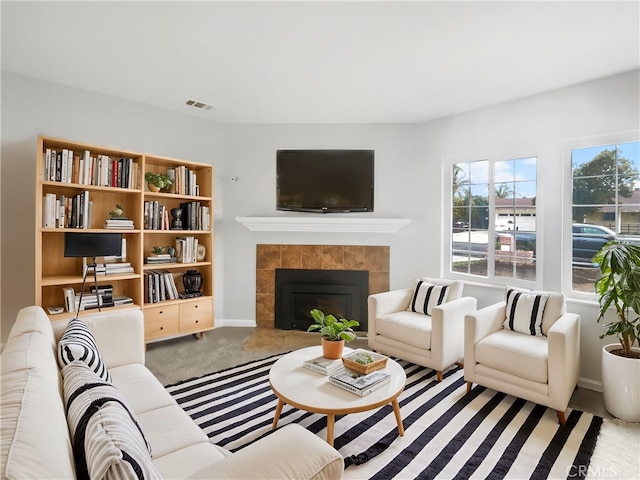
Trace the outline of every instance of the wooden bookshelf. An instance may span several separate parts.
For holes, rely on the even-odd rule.
[[[133,305],[129,306],[102,308],[106,312],[118,308],[142,308],[145,315],[145,338],[149,342],[187,334],[198,334],[214,328],[213,309],[213,166],[174,158],[48,137],[40,136],[37,141],[36,196],[35,280],[36,303],[44,308],[65,305],[63,287],[72,287],[78,293],[82,285],[83,259],[64,257],[64,232],[121,233],[126,241],[126,260],[133,267],[134,273],[97,275],[99,285],[112,284],[114,295],[125,295],[133,299]],[[170,271],[178,291],[183,293],[182,276],[187,270],[198,270],[203,276],[202,297],[169,299],[153,303],[148,301],[145,274],[154,270]],[[177,229],[154,230],[147,227],[145,220],[145,204],[154,200],[169,210],[191,202],[207,215],[190,229]],[[44,205],[46,195],[57,200],[81,194],[88,196],[91,205],[90,224],[85,224],[85,228],[71,228],[68,215],[64,220],[57,219],[53,225]],[[205,250],[204,257],[188,263],[145,264],[145,259],[150,256],[154,246],[175,246],[176,237],[193,236]],[[144,181],[144,172],[165,173],[169,168],[191,171],[198,186],[197,195],[172,191],[154,193],[149,191]],[[78,174],[78,160],[85,157],[99,158],[109,166],[124,158],[128,175],[119,179],[112,171],[118,171],[117,167],[102,170],[103,175],[92,174]],[[68,167],[66,181],[52,180],[49,175],[45,176],[51,165],[47,152],[64,150],[74,153],[69,156],[76,165]],[[106,229],[103,224],[117,204],[124,208],[124,214],[134,222],[134,229]],[[75,312],[65,312],[49,316],[55,319],[74,317]],[[93,282],[93,274],[88,274],[84,294],[87,295]],[[96,310],[80,311],[80,315],[93,314]],[[48,220],[48,226],[44,226],[45,216]],[[169,224],[173,217],[168,213]]]

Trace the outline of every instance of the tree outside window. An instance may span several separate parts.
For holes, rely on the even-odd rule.
[[[632,142],[574,149],[571,154],[572,168],[572,287],[574,291],[594,292],[594,281],[599,277],[599,271],[592,262],[592,257],[611,236],[634,243],[640,243],[640,142]]]
[[[494,277],[513,278],[535,281],[536,263],[536,218],[535,209],[536,181],[536,157],[496,161],[482,160],[453,164],[452,169],[452,202],[451,271],[489,278]]]

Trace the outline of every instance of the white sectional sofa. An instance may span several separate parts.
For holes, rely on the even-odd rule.
[[[92,333],[115,386],[131,407],[151,448],[152,464],[163,478],[177,479],[200,478],[223,479],[239,478],[252,479],[334,479],[343,477],[343,459],[339,453],[320,438],[297,425],[289,425],[234,453],[213,445],[205,434],[177,404],[144,364],[145,357],[143,315],[139,309],[127,309],[81,317]],[[23,308],[19,313],[1,356],[1,427],[0,476],[9,479],[76,479],[71,438],[66,417],[61,375],[57,360],[57,343],[66,326],[66,321],[51,322],[40,306]]]

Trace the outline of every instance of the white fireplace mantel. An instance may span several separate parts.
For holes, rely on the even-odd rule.
[[[339,233],[395,233],[410,223],[411,219],[387,218],[373,217],[369,218],[357,217],[339,217],[319,215],[315,216],[268,217],[258,216],[236,217],[236,221],[242,224],[251,231],[272,232],[316,232]]]

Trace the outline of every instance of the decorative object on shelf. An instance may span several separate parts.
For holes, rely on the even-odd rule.
[[[183,224],[182,220],[183,212],[182,208],[179,208],[175,207],[177,208],[172,208],[170,212],[173,218],[171,222],[171,229],[175,229],[179,230],[183,229]]]
[[[338,320],[334,315],[330,314],[326,315],[319,309],[314,309],[310,311],[311,317],[316,323],[310,325],[306,331],[310,332],[318,330],[322,336],[323,356],[330,359],[338,359],[342,357],[343,350],[345,342],[349,342],[356,339],[356,335],[353,331],[352,327],[359,326],[359,322],[355,320],[344,319],[342,318]]]
[[[206,256],[206,249],[205,245],[201,244],[198,244],[197,249],[197,258],[196,256],[198,262],[204,261],[204,260]]]
[[[150,191],[157,192],[166,189],[171,186],[172,182],[166,174],[160,173],[155,174],[151,172],[145,172],[145,180]]]
[[[188,270],[182,277],[184,287],[187,293],[199,293],[201,288],[203,279],[202,275],[199,271],[195,270]]]
[[[152,248],[152,255],[168,255],[168,249],[171,247],[165,246],[160,246],[154,245]]]
[[[128,220],[128,217],[124,216],[124,208],[116,203],[114,210],[110,211],[109,214],[109,218],[112,220]]]
[[[640,422],[640,348],[635,345],[640,337],[640,298],[637,294],[640,290],[640,246],[620,242],[615,239],[604,245],[592,259],[599,267],[602,275],[594,284],[600,307],[598,322],[604,317],[611,306],[615,308],[617,320],[604,325],[606,332],[598,338],[615,335],[620,343],[603,346],[601,362],[603,395],[606,409],[615,416],[625,421]]]
[[[359,349],[351,353],[342,357],[342,362],[345,368],[356,372],[362,375],[366,375],[374,371],[385,368],[388,358],[387,356],[361,349]]]

